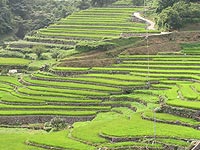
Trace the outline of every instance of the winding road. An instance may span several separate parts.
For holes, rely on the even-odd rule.
[[[141,20],[146,22],[146,23],[150,25],[146,28],[149,30],[155,30],[155,23],[152,21],[142,17],[139,12],[136,12],[132,15],[135,15],[133,16]]]

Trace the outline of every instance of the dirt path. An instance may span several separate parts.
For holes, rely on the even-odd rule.
[[[139,12],[135,12],[134,15],[135,17],[146,22],[146,23],[150,25],[146,28],[149,30],[155,30],[155,23],[152,21],[142,17],[140,13]]]

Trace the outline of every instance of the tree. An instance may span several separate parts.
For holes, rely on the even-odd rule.
[[[163,10],[168,7],[173,6],[173,4],[181,0],[158,0],[158,6],[156,11],[157,13],[161,13],[162,11]]]
[[[61,53],[58,49],[54,49],[53,53],[52,54],[52,58],[56,59],[57,61],[59,57],[60,57]]]
[[[50,122],[46,122],[44,126],[44,128],[48,131],[57,131],[65,129],[67,127],[67,123],[64,123],[66,122],[62,119],[58,117],[56,117],[52,119],[51,118]]]
[[[181,26],[182,28],[182,19],[179,15],[179,13],[171,7],[169,7],[165,9],[159,14],[157,22],[157,26],[158,24],[159,28],[162,28],[166,30],[179,29]]]
[[[138,6],[143,6],[144,4],[144,0],[132,0],[133,4],[133,5]]]
[[[161,28],[165,29],[170,30],[178,29],[189,23],[192,23],[199,22],[199,19],[198,19],[200,15],[199,5],[194,3],[191,3],[190,0],[173,0],[173,4],[172,3],[172,1],[168,1],[169,3],[167,4],[167,1],[161,0],[159,1],[166,2],[165,4],[173,6],[168,6],[168,7],[163,9],[159,14],[158,12],[157,23],[158,27]],[[175,2],[176,1],[178,2]]]
[[[12,11],[14,14],[14,15],[22,17],[23,19],[27,19],[31,16],[29,15],[32,11],[32,8],[30,4],[32,4],[27,1],[28,0],[8,0],[9,2],[10,8],[11,6]]]
[[[37,55],[37,59],[41,59],[41,57],[44,52],[47,52],[46,48],[43,46],[34,46],[32,49],[35,54]]]
[[[1,0],[0,3],[0,34],[9,33],[11,30],[12,32],[11,21],[12,21],[11,18],[11,10],[9,9],[8,2],[7,0]]]
[[[0,34],[2,35],[7,34],[11,32],[16,36],[19,38],[23,39],[26,34],[31,31],[34,30],[45,27],[61,18],[65,17],[73,12],[77,10],[77,4],[80,0],[73,1],[57,0],[23,0],[0,0]],[[91,1],[89,0],[82,0],[85,1]],[[87,6],[83,6],[81,7],[85,7]]]
[[[81,0],[78,5],[77,7],[81,10],[88,9],[90,6],[90,4],[88,0]]]
[[[99,7],[107,6],[107,5],[111,4],[117,0],[91,0],[91,2],[92,6]]]

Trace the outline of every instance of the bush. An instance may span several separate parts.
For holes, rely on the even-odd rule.
[[[46,52],[47,52],[47,50],[44,46],[38,45],[37,45],[33,47],[32,50],[37,56],[37,60],[38,59],[44,60],[47,59],[43,56],[41,55]],[[46,59],[44,59],[44,58],[45,58]]]
[[[51,55],[49,53],[45,53],[40,56],[40,60],[46,60],[51,59]]]
[[[34,60],[38,59],[37,58],[37,55],[32,53],[31,54],[27,54],[25,55],[25,59]]]
[[[51,57],[57,60],[61,55],[61,52],[60,51],[55,49],[51,55]]]
[[[44,129],[47,131],[59,131],[65,129],[67,127],[67,123],[64,123],[66,122],[62,119],[58,117],[56,117],[52,119],[51,120],[50,122],[46,122],[44,126]]]
[[[200,9],[199,11],[200,4],[192,3],[187,2],[178,0],[172,0],[169,5],[169,1],[165,0],[161,0],[161,2],[164,1],[163,2],[165,1],[167,5],[159,11],[157,11],[158,13],[157,24],[159,28],[167,30],[175,29],[179,29],[185,25],[185,24],[192,23],[196,23],[200,22],[199,16],[200,14]],[[162,4],[161,6],[163,6]],[[159,7],[158,8],[159,10]]]
[[[154,112],[158,113],[162,113],[163,112],[161,108],[159,107],[158,107],[154,109]]]
[[[99,50],[108,50],[113,48],[116,47],[116,44],[110,42],[96,41],[93,42],[89,41],[83,41],[85,42],[81,42],[76,45],[75,49],[78,51],[84,51]]]
[[[0,57],[5,57],[18,58],[24,58],[24,55],[22,53],[13,51],[7,51],[5,50],[4,52],[4,50],[0,52]]]
[[[159,14],[157,22],[157,25],[161,28],[166,29],[164,30],[179,29],[181,27],[182,27],[183,22],[182,21],[181,17],[180,17],[178,12],[171,7],[169,7],[165,9]]]

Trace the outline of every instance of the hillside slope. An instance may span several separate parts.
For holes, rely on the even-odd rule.
[[[200,141],[200,64],[200,32],[174,32],[167,34],[161,34],[153,35],[146,31],[143,23],[130,22],[131,13],[139,10],[139,8],[94,8],[79,12],[48,27],[37,31],[34,35],[28,36],[22,41],[9,43],[7,50],[11,52],[21,53],[21,56],[33,55],[32,50],[49,49],[43,55],[50,55],[57,50],[69,52],[74,54],[75,49],[69,50],[75,46],[90,47],[98,43],[97,48],[90,51],[82,51],[77,54],[59,61],[50,59],[46,61],[47,64],[38,70],[34,71],[26,70],[30,65],[31,61],[23,58],[0,58],[0,69],[4,71],[0,77],[0,124],[1,142],[0,149],[5,150],[15,149],[17,150],[32,149],[36,150],[45,149],[93,150],[97,149],[110,150],[136,149],[167,150],[188,149],[192,142]],[[16,68],[22,72],[18,74],[7,74],[7,70]],[[116,47],[110,47],[106,49],[98,46],[102,44],[114,43]],[[129,32],[127,37],[120,37],[122,32]],[[42,64],[41,60],[36,60],[38,66]],[[48,65],[56,61],[58,65]],[[34,45],[41,46],[36,49]]]

